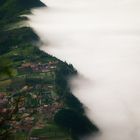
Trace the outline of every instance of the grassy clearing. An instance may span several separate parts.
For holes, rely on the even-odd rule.
[[[21,133],[17,132],[15,135],[11,135],[8,139],[9,140],[27,140],[27,135],[25,133]]]
[[[70,137],[70,136],[66,131],[59,127],[54,124],[47,124],[44,128],[40,129],[35,129],[33,130],[31,135],[34,136],[40,137],[42,139],[40,140],[44,140],[48,138],[50,140],[72,140]]]
[[[11,80],[9,78],[8,80],[0,81],[0,88],[3,88],[11,84]]]

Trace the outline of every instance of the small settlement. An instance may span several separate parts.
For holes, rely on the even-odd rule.
[[[0,124],[4,126],[9,126],[13,132],[24,132],[28,133],[29,132],[35,127],[36,128],[43,128],[44,126],[43,122],[40,122],[39,117],[41,116],[47,120],[48,122],[52,120],[54,115],[59,109],[63,108],[63,104],[59,99],[59,97],[56,92],[55,85],[54,80],[55,82],[55,75],[54,71],[56,70],[58,61],[48,61],[50,62],[44,64],[40,63],[27,62],[20,65],[17,70],[17,74],[15,78],[11,81],[4,92],[2,92],[2,88],[0,88]],[[32,137],[29,139],[34,140],[39,140],[39,138],[37,137]],[[19,83],[20,80],[20,85]]]

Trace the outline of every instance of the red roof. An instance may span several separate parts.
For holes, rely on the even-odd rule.
[[[0,94],[0,99],[3,99],[5,96],[5,94],[1,93]]]

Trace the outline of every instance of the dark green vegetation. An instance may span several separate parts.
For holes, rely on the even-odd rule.
[[[76,139],[78,140],[78,136],[82,136],[81,137],[88,134],[92,133],[93,131],[96,132],[99,130],[93,125],[91,123],[87,118],[86,116],[82,115],[78,112],[74,110],[70,109],[63,109],[61,110],[57,113],[56,114],[54,119],[57,124],[63,127],[68,130],[71,134],[71,136],[76,140]]]
[[[38,0],[0,0],[0,27],[2,30],[5,25],[6,25],[6,26],[12,23],[17,23],[15,22],[20,21],[24,19],[26,18],[20,17],[21,14],[23,14],[29,13],[29,10],[34,7],[43,6],[45,6]]]
[[[54,57],[47,54],[40,50],[36,44],[41,44],[39,37],[33,32],[31,28],[27,27],[15,28],[11,28],[17,23],[27,19],[19,16],[22,14],[29,13],[30,8],[41,6],[45,6],[37,0],[0,0],[0,140],[22,140],[34,138],[38,138],[41,140],[47,139],[52,140],[77,140],[79,136],[98,131],[98,130],[87,118],[84,114],[83,106],[71,93],[67,80],[70,76],[78,74],[77,73],[73,66],[63,62]]]

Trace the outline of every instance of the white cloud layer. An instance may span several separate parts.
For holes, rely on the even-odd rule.
[[[138,0],[43,0],[48,6],[48,8],[44,8],[32,10],[33,14],[30,18],[30,24],[41,38],[43,42],[49,44],[42,46],[42,49],[49,53],[54,55],[59,58],[73,64],[82,76],[72,80],[73,88],[73,92],[88,108],[87,113],[90,119],[94,121],[103,133],[95,138],[87,138],[93,140],[140,140],[140,1]]]

